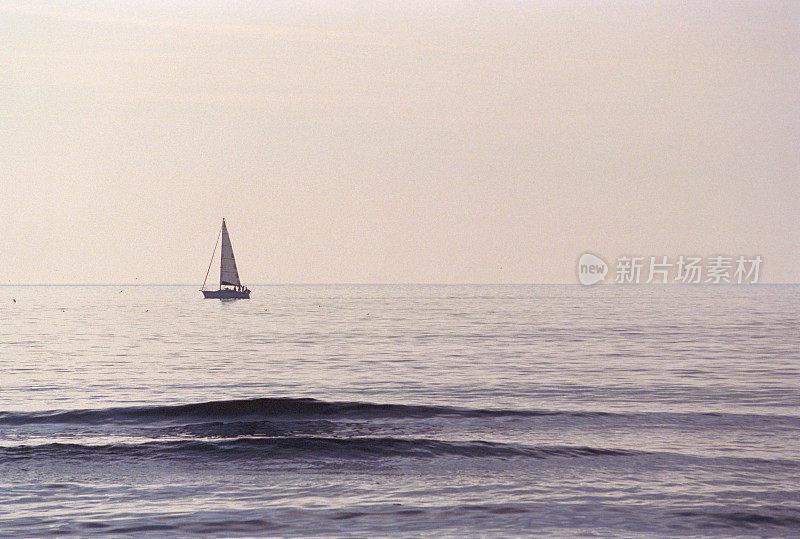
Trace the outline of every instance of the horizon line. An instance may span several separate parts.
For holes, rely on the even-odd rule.
[[[750,283],[678,283],[674,282],[662,283],[598,283],[594,285],[583,285],[577,282],[446,282],[277,282],[273,283],[254,283],[247,286],[557,286],[572,285],[589,288],[596,288],[598,284],[608,286],[614,285],[627,287],[634,286],[705,286],[716,287],[733,286],[786,285],[800,285],[800,282],[772,282]],[[100,286],[115,287],[119,286],[132,287],[159,286],[168,286],[195,287],[202,288],[202,283],[139,283],[112,282],[108,283],[0,283],[0,287],[28,286],[32,287],[61,286]]]

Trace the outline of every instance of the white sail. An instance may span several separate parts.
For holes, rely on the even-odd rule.
[[[220,285],[238,286],[241,285],[231,244],[225,222],[223,219],[222,230],[221,255]]]

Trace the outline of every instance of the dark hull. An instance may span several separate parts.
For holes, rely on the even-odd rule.
[[[202,290],[203,295],[207,299],[249,299],[250,295],[250,291],[240,291],[224,289],[219,290]]]

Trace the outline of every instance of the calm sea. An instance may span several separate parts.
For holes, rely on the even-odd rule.
[[[800,536],[800,286],[354,286],[253,286],[253,299],[237,301],[204,300],[195,286],[0,286],[0,535],[94,534],[259,536],[266,535],[571,535],[658,536],[709,535]]]

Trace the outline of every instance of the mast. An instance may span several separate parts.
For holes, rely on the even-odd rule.
[[[201,288],[201,291],[205,289],[205,287],[212,263],[213,263],[213,259],[216,252],[216,249],[219,243],[221,233],[223,232],[221,228],[214,245],[214,248],[212,252],[212,256],[210,260],[206,275],[205,276],[203,284]],[[223,223],[224,225],[224,218]]]

